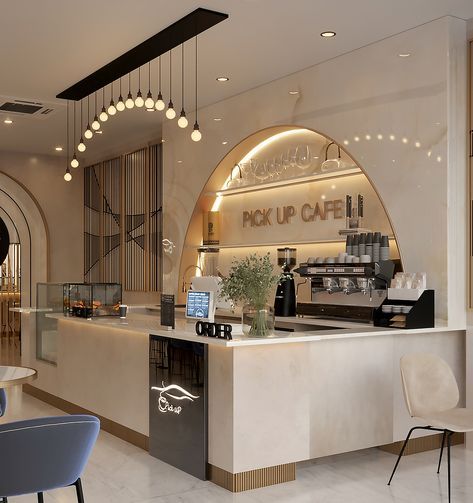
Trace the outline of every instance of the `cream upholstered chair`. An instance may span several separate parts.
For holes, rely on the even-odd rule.
[[[448,476],[448,494],[450,503],[450,455],[451,435],[455,432],[464,432],[473,431],[473,409],[469,409],[457,407],[459,400],[459,391],[455,377],[451,369],[445,361],[436,355],[428,353],[414,353],[403,356],[400,363],[401,371],[401,377],[404,395],[408,411],[411,417],[415,418],[426,425],[411,428],[403,445],[388,483],[390,484],[412,433],[415,429],[422,429],[443,432],[440,454],[437,473],[439,474],[445,441],[447,438]]]

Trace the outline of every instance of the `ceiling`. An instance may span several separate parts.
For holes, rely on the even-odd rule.
[[[466,19],[473,18],[473,2],[469,0],[331,0],[210,0],[199,2],[188,0],[173,2],[161,0],[136,0],[130,3],[119,0],[85,0],[75,3],[58,0],[15,0],[15,2],[3,2],[0,20],[0,95],[25,100],[47,102],[58,110],[43,120],[27,117],[14,118],[14,124],[8,126],[3,123],[5,115],[0,112],[0,150],[63,155],[54,151],[55,145],[65,145],[65,104],[54,98],[58,93],[196,8],[201,7],[228,13],[229,19],[210,29],[199,37],[199,106],[210,104],[373,42],[446,15],[451,15]],[[100,158],[126,144],[131,144],[159,137],[162,114],[133,110],[108,122],[103,135],[93,139],[86,153],[89,157]],[[189,42],[185,51],[190,85],[186,89],[186,108],[191,112],[194,104],[192,96],[193,45]],[[180,107],[179,68],[180,50],[174,53],[174,76],[173,97],[176,107]],[[323,40],[318,34],[325,30],[337,31],[337,37]],[[147,90],[147,71],[142,71],[142,88],[144,95]],[[152,91],[156,92],[156,68],[152,67]],[[220,83],[215,80],[220,74],[230,77],[230,82]],[[163,83],[165,99],[169,97],[167,77]],[[166,56],[163,60],[164,75],[168,75]]]

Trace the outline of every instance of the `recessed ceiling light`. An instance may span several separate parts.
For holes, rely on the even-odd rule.
[[[223,146],[224,145],[227,145],[228,143],[228,141],[222,141]]]
[[[179,164],[184,162],[181,160],[177,160],[177,164],[178,162]]]
[[[4,122],[6,124],[11,124],[14,122],[10,119],[5,119]]]
[[[219,82],[225,82],[229,81],[229,78],[224,76],[220,76],[215,79]]]
[[[296,90],[293,90],[289,91],[289,94],[292,95],[298,95],[299,93],[300,92]]]
[[[411,54],[409,53],[399,53],[398,56],[402,58],[406,58],[411,56]]]
[[[149,112],[154,112],[155,110],[154,106],[153,108],[147,108],[146,111]]]
[[[56,145],[55,150],[59,152],[63,151],[63,148],[61,146],[57,146]]]
[[[95,131],[95,134],[103,134],[103,131],[102,130],[99,130]]]
[[[222,121],[222,118],[216,117],[212,119],[217,122]]]
[[[325,31],[321,33],[320,32],[320,36],[326,38],[331,38],[335,36],[336,36],[336,32],[332,31]]]

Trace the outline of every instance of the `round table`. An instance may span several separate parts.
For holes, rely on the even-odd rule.
[[[0,388],[4,388],[8,387],[23,384],[35,380],[37,377],[37,372],[34,368],[11,366],[0,366]]]

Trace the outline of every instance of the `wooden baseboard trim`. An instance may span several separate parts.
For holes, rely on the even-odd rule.
[[[30,384],[23,384],[23,392],[28,394],[65,412],[69,414],[90,414],[99,418],[101,423],[101,429],[117,437],[130,443],[147,451],[149,450],[149,437],[129,428],[119,424],[92,411],[88,410],[42,390]]]
[[[209,464],[207,476],[210,481],[232,492],[238,492],[265,487],[285,482],[294,481],[296,477],[296,463],[286,464],[263,468],[237,473],[234,474],[215,466]]]
[[[410,438],[403,455],[407,455],[414,454],[431,450],[435,450],[441,448],[442,433],[432,435],[414,438]],[[378,447],[382,450],[397,455],[400,453],[404,441],[399,441],[391,444],[388,444]],[[451,445],[459,445],[464,443],[464,433],[454,433],[451,438]]]

